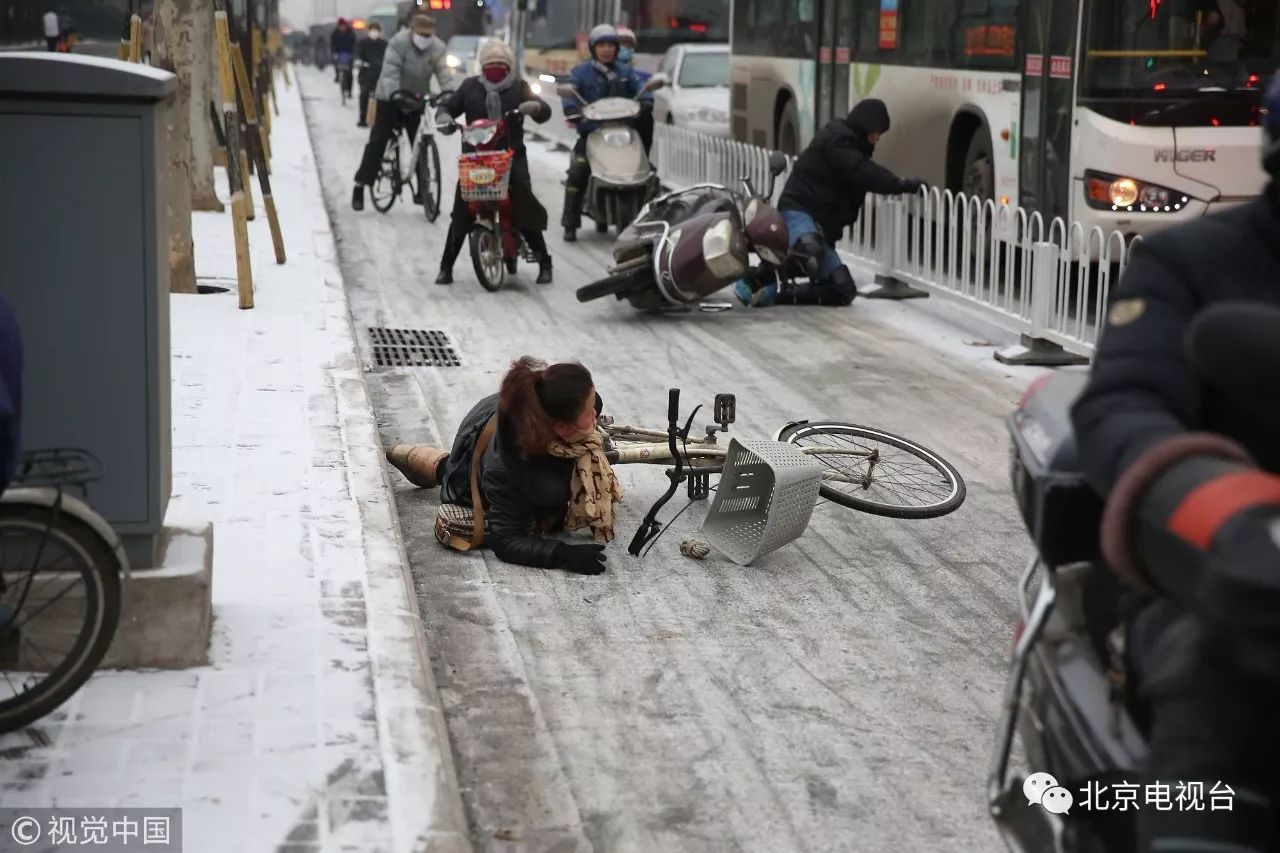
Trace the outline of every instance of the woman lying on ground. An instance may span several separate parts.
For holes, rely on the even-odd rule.
[[[440,486],[442,504],[472,508],[472,459],[478,458],[477,484],[487,530],[485,541],[503,561],[534,567],[567,569],[580,574],[599,574],[605,569],[604,545],[613,539],[613,510],[623,493],[604,454],[604,438],[596,423],[603,406],[589,371],[578,362],[547,365],[527,355],[512,364],[497,393],[484,398],[464,417],[450,452],[426,446],[397,445],[387,452],[387,459],[412,482],[422,487]],[[544,535],[564,530],[591,529],[595,544],[574,544]],[[488,442],[477,458],[476,449],[480,442]]]

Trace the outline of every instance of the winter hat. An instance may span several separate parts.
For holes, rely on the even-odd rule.
[[[481,67],[492,64],[500,64],[505,65],[510,69],[514,69],[515,65],[514,55],[510,47],[503,41],[496,39],[490,39],[484,42],[478,53],[478,60]]]
[[[887,132],[890,127],[890,120],[888,110],[884,102],[878,99],[865,99],[856,104],[847,117],[846,122],[853,128],[866,134]]]

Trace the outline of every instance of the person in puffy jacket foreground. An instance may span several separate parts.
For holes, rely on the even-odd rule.
[[[877,141],[891,128],[887,106],[877,98],[859,101],[846,118],[833,120],[823,127],[796,161],[777,205],[788,227],[791,252],[800,258],[809,280],[781,292],[769,278],[739,281],[734,288],[736,296],[746,305],[794,304],[849,305],[858,293],[852,274],[834,248],[846,229],[856,222],[868,192],[885,195],[917,192],[924,183],[915,179],[902,179],[872,160]]]
[[[527,355],[513,363],[503,379],[498,393],[481,399],[463,419],[450,451],[419,445],[397,445],[388,450],[386,458],[414,484],[426,488],[440,486],[442,503],[468,508],[473,507],[472,468],[478,444],[491,436],[479,457],[479,469],[475,478],[485,512],[486,542],[500,560],[537,568],[562,568],[578,574],[599,574],[605,570],[604,546],[614,538],[614,507],[623,493],[605,456],[606,441],[596,424],[603,405],[588,369],[577,363],[545,364]],[[563,530],[590,529],[593,542],[572,543],[547,535]]]
[[[1074,406],[1073,419],[1085,472],[1092,486],[1106,498],[1102,530],[1104,558],[1123,583],[1119,598],[1130,675],[1149,741],[1148,784],[1203,785],[1204,792],[1232,790],[1231,810],[1140,808],[1138,850],[1259,851],[1279,849],[1276,761],[1280,754],[1280,491],[1280,377],[1270,376],[1271,393],[1230,397],[1198,380],[1184,352],[1184,337],[1193,317],[1206,306],[1226,300],[1245,300],[1280,307],[1280,78],[1277,74],[1265,98],[1264,164],[1271,177],[1262,197],[1248,204],[1146,237],[1137,247],[1112,300],[1087,387]],[[1258,367],[1244,362],[1234,366],[1243,376]]]

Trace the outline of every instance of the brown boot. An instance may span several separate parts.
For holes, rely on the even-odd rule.
[[[395,445],[386,452],[387,461],[403,474],[411,483],[422,488],[432,488],[440,485],[439,472],[448,455],[447,451],[424,445]]]

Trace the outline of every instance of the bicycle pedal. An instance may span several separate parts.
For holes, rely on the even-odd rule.
[[[710,494],[710,472],[700,472],[688,474],[688,498],[692,501],[706,500]]]
[[[736,396],[732,394],[716,394],[713,407],[714,415],[713,419],[725,430],[736,420]]]

